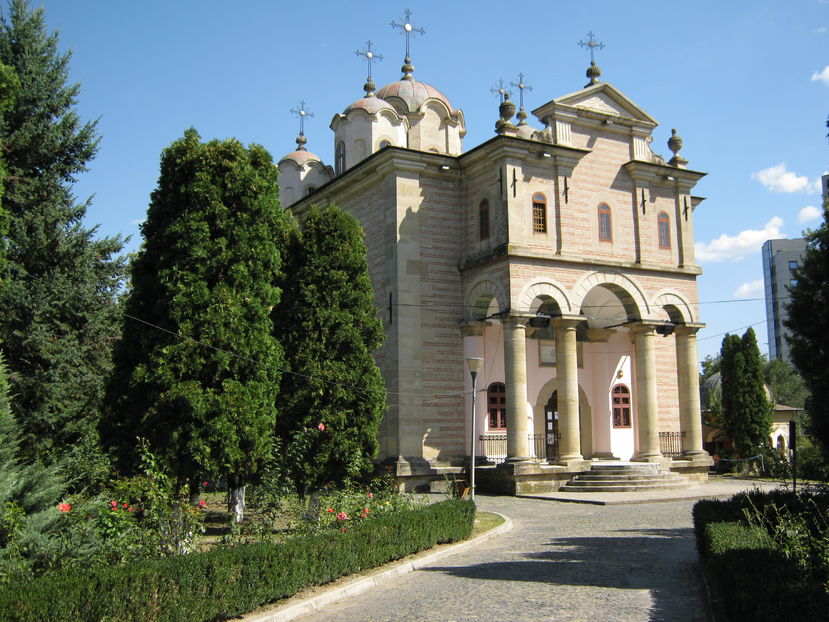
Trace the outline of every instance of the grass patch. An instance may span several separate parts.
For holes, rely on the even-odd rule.
[[[471,537],[475,537],[492,529],[499,526],[504,523],[504,518],[500,515],[487,512],[477,512],[474,522]]]

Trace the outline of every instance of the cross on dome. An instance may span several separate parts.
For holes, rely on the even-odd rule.
[[[297,150],[301,151],[305,150],[305,145],[307,141],[304,135],[304,121],[306,117],[313,118],[314,114],[307,108],[304,100],[301,100],[298,107],[290,109],[291,113],[299,117],[300,125],[300,129],[299,134],[296,140],[297,144]]]
[[[606,45],[602,42],[597,42],[594,37],[596,36],[590,31],[587,36],[588,38],[587,42],[581,41],[577,44],[583,47],[589,48],[590,52],[591,60],[590,66],[587,70],[586,75],[591,80],[585,87],[590,86],[598,82],[598,78],[601,74],[600,68],[596,65],[595,60],[594,52],[596,48],[603,49]]]
[[[522,125],[526,124],[527,113],[524,109],[524,90],[532,91],[533,87],[524,82],[524,74],[519,72],[519,79],[518,83],[514,82],[510,82],[510,85],[519,89],[519,96],[520,108],[517,116],[519,119],[519,124]]]
[[[366,92],[366,97],[370,97],[374,95],[374,90],[376,87],[372,79],[372,62],[383,60],[383,56],[377,52],[372,50],[372,43],[370,40],[366,42],[366,50],[356,50],[354,54],[364,57],[368,65],[368,71],[367,80],[363,88]]]
[[[397,23],[393,21],[390,23],[393,28],[399,28],[405,37],[406,43],[404,65],[402,69],[404,73],[403,79],[412,79],[411,74],[415,68],[411,65],[410,50],[410,39],[417,34],[425,35],[425,29],[414,27],[411,23],[411,11],[407,8],[404,12],[404,17],[401,21],[404,23]]]

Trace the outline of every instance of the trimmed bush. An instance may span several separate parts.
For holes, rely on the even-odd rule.
[[[475,512],[474,502],[453,499],[431,505],[374,518],[339,532],[300,537],[281,543],[256,543],[110,568],[62,571],[29,581],[20,581],[0,587],[0,619],[12,621],[38,621],[57,617],[79,621],[198,621],[219,620],[243,614],[261,605],[287,597],[308,586],[324,584],[344,575],[374,567],[442,543],[465,539],[471,534]]]

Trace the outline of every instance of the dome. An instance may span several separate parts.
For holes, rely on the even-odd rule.
[[[448,109],[451,113],[455,113],[448,99],[439,91],[430,85],[410,78],[393,82],[383,87],[376,93],[376,97],[385,100],[392,98],[396,98],[400,100],[405,104],[407,108],[406,112],[416,112],[421,106],[425,102],[430,99],[434,99],[442,102]]]
[[[382,110],[389,110],[396,113],[396,111],[392,105],[376,96],[372,96],[368,97],[364,97],[355,101],[344,110],[343,115],[347,115],[354,110],[361,109],[370,114],[374,114]]]
[[[278,164],[280,164],[285,161],[290,160],[296,163],[300,167],[312,162],[316,162],[321,164],[320,158],[311,152],[304,149],[300,150],[296,150],[287,154],[282,158],[280,160]]]

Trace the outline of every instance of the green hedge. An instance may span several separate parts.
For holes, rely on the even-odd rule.
[[[28,582],[17,582],[0,587],[0,620],[19,621],[39,621],[56,618],[77,621],[202,621],[219,620],[243,614],[261,605],[287,597],[308,586],[327,583],[341,576],[380,565],[441,543],[457,541],[470,537],[476,508],[471,501],[453,499],[412,510],[379,516],[350,527],[346,531],[299,537],[279,544],[262,543],[215,549],[208,552],[160,559],[118,567],[56,572]]]
[[[747,524],[743,510],[752,505],[762,512],[769,504],[799,506],[804,502],[786,490],[767,493],[754,491],[723,501],[702,500],[696,503],[693,509],[694,524],[699,552],[704,560],[705,569],[722,604],[722,610],[732,622],[750,620],[759,622],[785,620],[794,622],[824,619],[829,608],[829,597],[823,586],[806,580],[795,560],[783,554],[772,537],[765,529]]]

